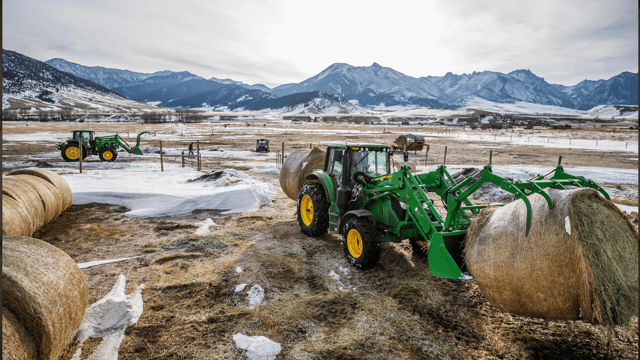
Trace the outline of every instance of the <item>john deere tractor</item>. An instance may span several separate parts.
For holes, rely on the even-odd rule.
[[[344,254],[349,263],[360,268],[374,267],[380,256],[380,244],[386,242],[400,242],[408,238],[414,251],[420,256],[428,256],[430,274],[444,278],[463,279],[461,249],[466,233],[473,219],[485,205],[472,205],[468,197],[484,183],[490,182],[513,194],[515,198],[524,201],[528,210],[526,232],[530,229],[531,207],[527,196],[537,192],[546,199],[549,207],[553,207],[550,197],[543,189],[548,188],[564,189],[568,186],[597,188],[608,200],[608,194],[599,186],[592,181],[565,173],[561,165],[545,175],[539,175],[530,180],[520,181],[495,175],[490,164],[456,182],[444,166],[424,174],[411,174],[409,166],[403,166],[396,172],[390,174],[390,147],[385,145],[356,145],[334,144],[328,146],[323,170],[316,170],[305,177],[307,182],[300,188],[297,200],[297,217],[302,232],[310,236],[319,236],[327,232],[341,235]],[[442,207],[436,208],[436,201],[442,201]]]
[[[143,153],[139,148],[140,136],[148,132],[142,132],[137,135],[137,141],[135,146],[130,146],[123,138],[118,135],[113,135],[94,138],[94,131],[90,130],[72,130],[73,138],[57,145],[58,149],[61,150],[61,154],[66,162],[79,161],[80,151],[79,145],[82,141],[82,154],[84,159],[88,156],[99,155],[101,161],[113,162],[117,157],[117,151],[120,147],[129,153],[143,155]]]

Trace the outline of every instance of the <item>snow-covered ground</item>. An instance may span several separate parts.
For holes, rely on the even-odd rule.
[[[95,170],[80,174],[68,174],[62,175],[73,191],[73,204],[82,204],[94,202],[125,206],[131,210],[124,215],[132,217],[142,217],[175,216],[190,214],[195,210],[223,210],[227,213],[235,213],[257,211],[260,206],[271,203],[278,189],[272,185],[261,181],[242,172],[230,169],[224,170],[217,179],[189,182],[203,175],[202,173],[188,169],[174,166],[169,172],[133,170],[124,171]]]

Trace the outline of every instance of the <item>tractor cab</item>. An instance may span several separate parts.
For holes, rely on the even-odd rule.
[[[356,184],[353,175],[360,172],[369,177],[378,177],[390,173],[391,167],[391,154],[390,147],[386,145],[375,145],[371,144],[359,145],[332,144],[328,146],[324,166],[324,172],[330,175],[333,180],[335,185],[345,185],[351,188]]]
[[[94,137],[94,133],[96,132],[89,130],[72,130],[73,135],[72,139],[78,141],[82,139],[82,141],[85,145],[87,148],[91,148],[91,144],[93,143]]]

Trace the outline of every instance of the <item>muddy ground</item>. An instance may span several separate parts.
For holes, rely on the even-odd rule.
[[[349,266],[344,259],[339,236],[327,234],[318,238],[307,237],[300,232],[295,216],[296,203],[280,192],[272,203],[253,213],[224,215],[217,211],[201,211],[183,217],[142,219],[126,217],[126,207],[95,203],[73,206],[33,236],[57,246],[78,262],[139,256],[135,259],[85,269],[92,303],[104,296],[121,273],[127,278],[127,293],[143,283],[144,312],[136,325],[128,328],[119,353],[120,359],[244,359],[232,340],[233,334],[262,335],[282,345],[281,359],[638,359],[638,326],[636,317],[629,328],[616,328],[608,334],[606,329],[577,321],[550,321],[520,317],[500,312],[487,303],[475,282],[446,280],[429,275],[427,260],[413,254],[409,244],[383,244],[380,264],[372,270],[360,271]],[[637,168],[637,156],[617,152],[556,149],[510,145],[493,152],[493,164],[519,164],[555,165],[560,154],[565,165]],[[285,152],[330,140],[391,143],[398,135],[399,128],[359,125],[304,124],[312,128],[377,131],[373,134],[310,135],[298,134],[294,126],[287,134],[272,134],[256,131],[256,136],[270,138],[273,146],[285,142]],[[206,128],[204,124],[188,125],[184,140],[163,140],[163,147],[184,148],[191,139],[200,139],[205,149],[221,148],[247,150],[254,148],[256,137],[225,139],[221,137],[252,134],[262,123],[255,122],[248,126],[240,123],[210,135],[190,134],[192,128]],[[447,164],[486,164],[489,150],[495,143],[469,142],[443,138],[431,140],[430,156],[442,156],[447,145]],[[177,134],[181,127],[164,125],[114,124],[63,124],[43,124],[38,130],[64,134],[73,128],[92,128],[103,133],[148,130]],[[3,142],[3,161],[27,161],[31,155],[56,151],[44,143]],[[228,159],[206,158],[202,169],[205,173],[225,167],[242,170],[274,185],[279,184],[277,175],[255,173],[241,163],[247,159]],[[600,132],[571,130],[576,138],[625,139],[637,141],[637,132]],[[245,293],[256,283],[265,290],[265,304],[253,308],[249,306]],[[211,217],[216,225],[208,236],[195,235],[196,223]],[[4,123],[3,134],[29,133],[24,123]],[[235,286],[242,283],[249,284],[241,293],[234,293]],[[157,136],[145,139],[146,144],[157,147]],[[83,353],[88,353],[98,342],[85,343]],[[72,345],[63,358],[69,359],[74,350]],[[120,158],[115,161],[141,161],[135,158]],[[443,127],[429,129],[434,132],[451,130]],[[423,152],[413,155],[416,160],[425,158]],[[626,201],[637,205],[637,196]]]

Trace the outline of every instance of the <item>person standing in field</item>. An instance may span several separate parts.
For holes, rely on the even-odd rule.
[[[189,145],[188,149],[189,151],[189,155],[194,155],[193,150],[193,145],[192,141]]]

